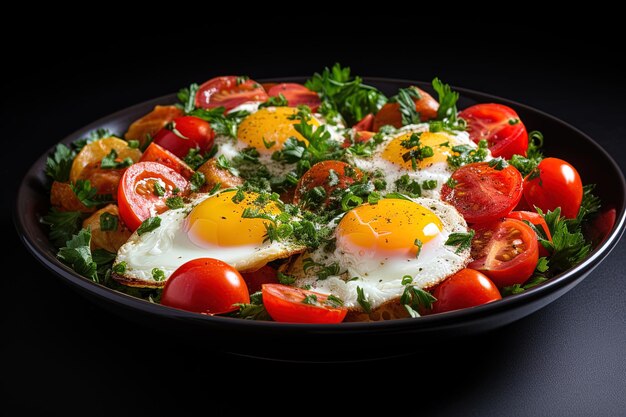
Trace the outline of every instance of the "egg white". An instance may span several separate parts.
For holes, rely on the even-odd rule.
[[[208,257],[222,260],[241,272],[254,271],[260,268],[270,261],[286,257],[304,251],[305,247],[289,242],[266,242],[256,245],[200,247],[194,244],[188,237],[185,228],[185,219],[196,205],[210,197],[208,194],[201,194],[191,203],[180,209],[168,210],[160,215],[161,223],[159,227],[140,236],[136,231],[118,251],[115,264],[126,262],[126,268],[123,277],[126,282],[133,282],[133,286],[161,286],[179,266],[193,259]],[[153,278],[152,271],[156,267],[165,273],[165,280],[156,282]]]
[[[357,287],[361,287],[373,310],[389,301],[397,300],[402,294],[405,288],[402,284],[403,277],[407,275],[411,276],[416,287],[426,289],[433,287],[449,276],[464,268],[470,261],[470,248],[457,252],[457,247],[444,245],[451,233],[467,232],[467,224],[455,208],[448,204],[435,199],[418,198],[413,201],[433,211],[443,223],[443,231],[436,237],[424,244],[417,258],[407,259],[359,256],[359,254],[348,253],[339,247],[329,254],[322,248],[312,252],[303,254],[289,266],[287,272],[296,278],[295,286],[310,288],[314,291],[326,294],[332,294],[342,299],[346,307],[353,310],[360,310],[361,308],[357,300]],[[319,280],[316,267],[305,271],[303,263],[307,258],[322,265],[338,264],[340,274]],[[340,219],[335,219],[331,224],[336,225]]]

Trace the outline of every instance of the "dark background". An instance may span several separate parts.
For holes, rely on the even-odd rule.
[[[36,157],[72,131],[114,111],[220,74],[245,74],[255,78],[311,74],[337,61],[352,67],[354,74],[429,80],[436,75],[451,84],[487,92],[534,106],[569,122],[591,135],[625,167],[624,65],[616,63],[621,52],[610,43],[616,33],[592,31],[580,20],[564,31],[542,21],[485,23],[470,31],[453,30],[457,25],[444,19],[428,28],[417,20],[396,20],[394,25],[355,19],[281,27],[281,19],[256,32],[240,22],[242,41],[230,30],[212,25],[191,32],[183,20],[159,29],[134,21],[131,30],[122,22],[45,26],[36,41],[19,43],[17,33],[4,35],[5,57],[1,117],[5,154],[0,169],[10,188],[3,199],[2,235],[10,248],[3,257],[6,270],[0,281],[0,326],[0,380],[4,406],[20,415],[31,409],[47,414],[126,415],[155,415],[200,406],[203,412],[301,411],[315,409],[334,415],[340,404],[354,412],[375,404],[397,413],[484,416],[494,415],[609,416],[626,415],[626,245],[622,241],[605,262],[577,288],[534,315],[490,334],[457,342],[426,355],[355,364],[297,364],[259,361],[212,351],[210,345],[186,341],[135,325],[96,307],[81,298],[44,269],[21,246],[11,222],[12,203],[18,181]],[[225,392],[240,397],[235,403],[225,402]],[[284,406],[284,400],[296,400],[296,408]],[[342,346],[319,346],[330,351]]]

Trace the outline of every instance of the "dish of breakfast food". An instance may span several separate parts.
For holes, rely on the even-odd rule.
[[[47,160],[46,174],[50,182],[50,212],[42,217],[52,243],[59,248],[58,259],[84,277],[112,289],[154,303],[202,314],[253,320],[328,324],[346,321],[377,321],[406,318],[413,319],[478,306],[530,290],[580,263],[615,223],[616,210],[602,210],[592,184],[584,184],[576,168],[566,161],[543,154],[543,135],[521,119],[513,108],[501,104],[481,103],[457,110],[458,94],[437,78],[432,83],[433,94],[410,84],[388,97],[338,65],[313,75],[306,83],[259,83],[247,77],[223,76],[180,90],[177,104],[162,103],[118,133],[100,129],[69,145],[59,144]]]

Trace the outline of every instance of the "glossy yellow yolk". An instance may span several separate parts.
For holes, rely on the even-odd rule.
[[[448,157],[454,154],[450,147],[457,145],[453,138],[443,133],[439,133],[423,132],[420,137],[420,146],[429,146],[433,149],[434,155],[417,161],[417,166],[421,169],[428,168],[432,163],[446,162]],[[412,168],[412,160],[404,161],[403,156],[412,149],[402,146],[402,141],[408,141],[413,133],[408,132],[390,141],[382,152],[382,157],[392,163],[408,169]],[[447,142],[448,146],[441,146]]]
[[[242,213],[246,208],[259,209],[261,213],[274,214],[279,214],[280,210],[276,204],[272,202],[264,204],[260,207],[255,204],[258,194],[254,193],[245,193],[245,198],[238,203],[233,201],[237,191],[228,191],[208,198],[193,208],[186,221],[186,229],[189,239],[195,244],[202,247],[212,247],[216,246],[229,247],[247,245],[258,245],[263,242],[266,231],[264,224],[269,221],[256,218],[242,218]]]
[[[271,154],[275,151],[282,149],[283,145],[288,138],[293,136],[302,141],[307,141],[294,129],[294,125],[300,123],[299,119],[290,120],[289,117],[297,114],[297,109],[288,107],[272,107],[261,109],[245,118],[238,127],[238,139],[251,147],[255,148],[261,153]],[[310,118],[309,125],[319,126],[319,121],[314,118]],[[275,143],[268,149],[266,144],[270,145],[273,141]]]
[[[348,253],[362,256],[395,257],[415,257],[418,248],[414,242],[418,239],[425,244],[439,234],[444,229],[441,220],[430,210],[414,202],[400,199],[384,199],[373,205],[365,204],[350,211],[344,216],[337,227],[337,247]]]

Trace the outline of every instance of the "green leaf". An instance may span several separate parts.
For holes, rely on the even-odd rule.
[[[97,195],[97,189],[91,186],[90,180],[78,180],[77,182],[71,185],[72,190],[80,202],[87,207],[93,207],[104,204],[114,202],[111,195]]]
[[[184,207],[184,202],[182,197],[178,196],[175,196],[167,198],[165,202],[167,207],[170,209],[179,209]]]
[[[259,105],[259,110],[260,108],[271,107],[284,107],[288,106],[288,102],[284,95],[281,93],[278,94],[280,95],[272,97],[269,97],[267,101]]]
[[[453,246],[457,246],[456,252],[457,254],[471,247],[472,240],[475,234],[475,231],[470,229],[468,233],[457,232],[455,233],[451,233],[445,243],[445,245]]]
[[[116,254],[108,251],[104,249],[96,249],[92,251],[92,258],[95,263],[99,266],[108,264],[113,262],[116,258]]]
[[[198,192],[202,187],[205,184],[206,180],[205,175],[201,172],[197,171],[192,175],[190,179],[191,189],[192,192]]]
[[[99,220],[100,226],[100,230],[105,231],[112,231],[118,229],[118,216],[112,214],[107,212],[101,214]]]
[[[82,229],[75,235],[71,239],[66,242],[66,246],[61,248],[60,249],[57,255],[61,261],[68,265],[77,273],[91,279],[95,282],[99,282],[97,271],[97,264],[93,261],[90,248],[91,234],[90,229]]]
[[[153,280],[157,281],[161,281],[165,280],[165,275],[164,271],[158,268],[153,268],[151,272]]]
[[[284,285],[290,285],[294,284],[296,280],[293,276],[285,274],[279,271],[277,274],[278,282]]]
[[[415,100],[421,99],[421,96],[416,87],[409,87],[404,89],[400,89],[397,95],[391,99],[395,101],[399,104],[399,110],[402,117],[402,125],[404,126],[414,124],[418,124],[421,122],[420,115],[416,109]]]
[[[136,231],[139,236],[152,231],[159,227],[161,223],[161,218],[157,216],[155,217],[151,217],[142,222],[142,223]]]
[[[331,294],[327,298],[324,303],[324,304],[329,306],[333,308],[339,308],[343,306],[344,304],[343,300],[336,296]]]
[[[76,154],[70,148],[63,144],[58,144],[52,156],[47,158],[45,172],[48,177],[55,181],[61,182],[65,182],[69,181],[69,175],[74,158]]]
[[[121,169],[129,166],[133,164],[133,160],[131,158],[127,157],[122,160],[117,162],[118,155],[115,149],[111,149],[110,153],[101,160],[101,168],[106,169]]]
[[[258,320],[267,321],[271,320],[271,318],[265,309],[263,303],[262,294],[260,291],[250,295],[250,303],[247,304],[241,303],[234,304],[239,308],[236,312],[232,313],[232,316],[244,319],[253,320]]]
[[[359,286],[356,287],[357,295],[357,301],[366,313],[371,313],[371,304],[369,300],[367,298],[364,293],[364,290]]]
[[[191,113],[195,108],[195,101],[197,93],[199,87],[197,83],[192,83],[188,88],[184,88],[179,91],[177,95],[178,100],[180,101],[182,105],[183,111],[187,114]]]
[[[432,82],[433,89],[436,91],[438,95],[439,107],[437,116],[438,120],[446,120],[453,124],[457,119],[457,111],[456,104],[459,98],[459,93],[453,91],[449,85],[442,82],[436,77]]]
[[[50,232],[49,237],[52,243],[57,247],[64,246],[68,240],[81,229],[82,212],[66,211],[60,211],[53,207],[48,214],[42,218],[42,223],[50,226]]]

